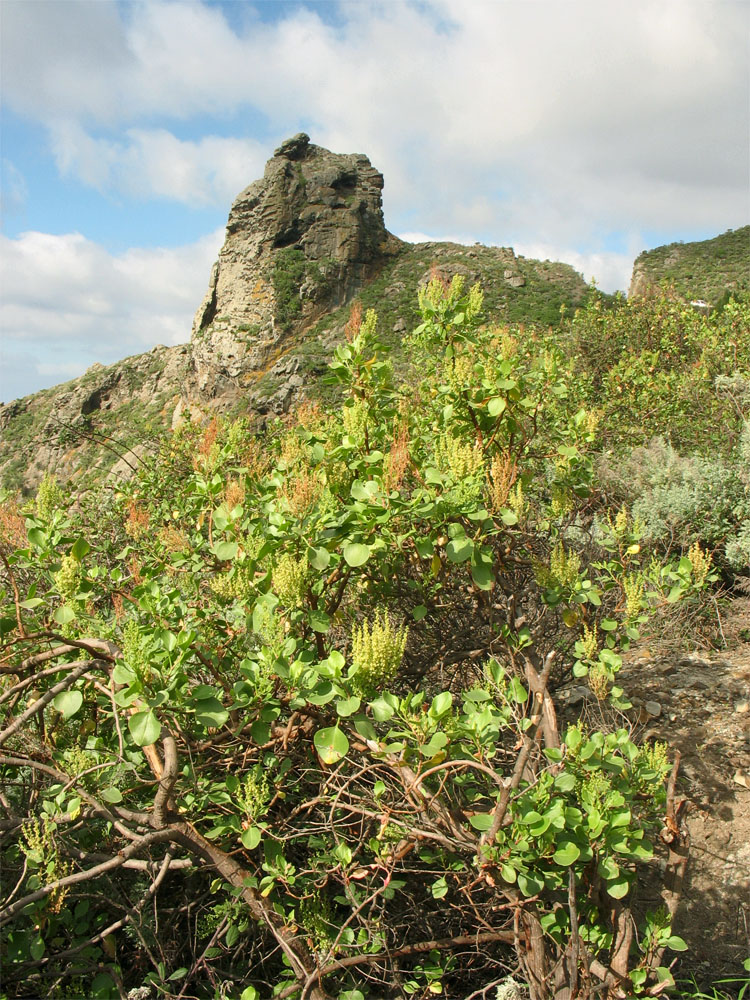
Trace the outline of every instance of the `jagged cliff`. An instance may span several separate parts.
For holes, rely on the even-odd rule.
[[[311,143],[303,133],[283,143],[268,162],[262,178],[249,185],[231,206],[224,244],[195,317],[190,343],[171,348],[160,347],[107,367],[95,365],[79,378],[13,402],[0,409],[0,483],[20,489],[33,489],[47,469],[81,484],[113,468],[116,475],[127,475],[131,465],[189,412],[197,419],[210,412],[245,412],[262,420],[267,413],[285,413],[298,393],[311,389],[342,332],[354,297],[379,310],[381,334],[398,356],[402,336],[415,320],[415,290],[436,265],[447,276],[458,273],[483,284],[489,320],[558,322],[561,304],[571,309],[584,302],[589,287],[569,265],[523,259],[508,248],[432,243],[404,244],[385,229],[382,208],[383,177],[363,154],[335,154]]]

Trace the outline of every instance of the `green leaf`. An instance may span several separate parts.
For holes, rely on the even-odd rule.
[[[99,973],[93,980],[91,984],[91,997],[95,1000],[108,1000],[119,995],[114,981],[111,976],[106,973]]]
[[[570,840],[561,840],[558,847],[553,856],[554,863],[563,867],[568,867],[574,863],[580,856],[580,850],[576,844]]]
[[[188,969],[185,967],[181,967],[176,970],[169,976],[167,981],[175,981],[179,980],[183,978],[187,975]]]
[[[240,1000],[258,1000],[259,995],[256,988],[252,986],[247,986],[240,996]]]
[[[344,559],[349,566],[355,568],[364,565],[367,561],[370,555],[371,551],[370,547],[362,543],[350,542],[343,547],[343,555]]]
[[[32,939],[29,949],[31,956],[37,962],[44,954],[46,946],[44,941],[39,934],[36,937]]]
[[[232,948],[237,942],[240,936],[240,932],[237,926],[232,922],[228,927],[225,936],[225,942],[228,948]]]
[[[528,697],[528,693],[518,677],[514,676],[509,685],[509,692],[514,701],[521,704],[527,701]]]
[[[250,733],[253,740],[257,745],[262,746],[266,744],[270,739],[271,725],[268,721],[257,720],[251,724]]]
[[[177,637],[174,633],[167,629],[158,629],[155,634],[162,647],[168,652],[172,652],[177,647]]]
[[[40,598],[32,598],[24,601],[19,602],[19,606],[24,609],[30,610],[35,608],[45,603],[44,599]]]
[[[484,562],[478,562],[472,559],[471,572],[473,582],[482,590],[491,590],[495,583],[495,576],[491,565]]]
[[[451,692],[442,692],[433,698],[429,711],[429,715],[433,718],[437,719],[450,710],[453,700]]]
[[[55,697],[52,703],[54,708],[66,719],[76,714],[79,710],[83,702],[83,694],[78,690],[71,690],[62,692]]]
[[[145,746],[153,744],[159,738],[161,731],[161,725],[158,719],[152,710],[138,712],[131,716],[128,721],[128,728],[135,743],[139,746]]]
[[[518,516],[514,511],[508,508],[501,508],[500,514],[502,522],[507,526],[512,526],[518,523]]]
[[[349,742],[345,734],[336,726],[317,730],[314,739],[314,744],[322,762],[328,765],[336,764],[348,752]]]
[[[528,874],[518,873],[518,886],[524,896],[531,896],[536,895],[541,892],[544,887],[544,880]]]
[[[365,715],[360,715],[352,720],[354,724],[355,729],[360,736],[367,740],[377,740],[377,734],[371,722],[367,719]]]
[[[347,717],[359,710],[361,702],[360,698],[356,696],[351,697],[351,698],[339,700],[336,704],[337,714],[342,717]]]
[[[451,539],[446,546],[446,554],[448,559],[454,563],[460,563],[469,559],[473,551],[473,544],[472,540],[464,536]]]
[[[477,813],[468,818],[471,825],[475,830],[483,832],[489,830],[492,825],[493,818],[491,813]]]
[[[44,548],[48,541],[47,535],[38,527],[33,527],[28,530],[28,538],[29,540],[35,548]]]
[[[74,544],[71,549],[71,555],[80,562],[91,549],[90,544],[83,538],[79,538]]]
[[[321,706],[326,704],[333,700],[337,693],[338,689],[334,687],[333,683],[329,680],[324,680],[317,684],[313,691],[307,694],[307,700],[310,704]]]
[[[427,608],[423,605],[419,605],[413,609],[411,613],[413,618],[415,622],[421,621],[425,617],[428,612]]]
[[[623,898],[628,893],[630,886],[630,884],[627,878],[619,878],[615,880],[607,882],[607,892],[612,898],[619,899]]]
[[[122,660],[118,660],[113,670],[112,677],[113,681],[118,684],[125,684],[129,685],[136,681],[137,677],[133,670]]]
[[[379,698],[374,701],[369,703],[371,710],[376,721],[381,722],[386,721],[392,717],[394,713],[393,707],[384,698]]]
[[[565,792],[573,790],[576,784],[576,780],[574,776],[568,772],[564,772],[556,776],[554,783],[554,787],[560,791]]]
[[[99,793],[100,798],[111,804],[116,804],[122,802],[123,796],[117,787],[110,787],[102,790]]]
[[[61,625],[65,625],[68,624],[75,619],[76,615],[74,610],[68,605],[62,605],[57,609],[53,615],[54,621]]]
[[[316,632],[324,634],[330,629],[330,618],[325,612],[318,610],[311,610],[309,613],[308,618],[311,628]]]
[[[238,543],[235,541],[223,541],[214,544],[212,549],[217,558],[222,561],[230,561],[236,558],[238,551]]]
[[[666,940],[666,947],[667,947],[674,951],[683,952],[688,950],[688,945],[680,936],[672,935]]]
[[[431,893],[434,899],[440,899],[447,895],[449,889],[445,878],[441,877],[434,882],[431,887]]]
[[[244,847],[249,850],[255,849],[260,843],[262,834],[261,830],[255,826],[251,826],[244,830],[241,837],[241,841]]]
[[[507,405],[506,399],[503,397],[492,397],[487,404],[487,409],[490,416],[496,417],[503,413]]]
[[[219,699],[215,697],[208,697],[210,698],[201,699],[194,702],[196,721],[207,728],[217,728],[225,724],[228,718],[229,714]]]
[[[308,562],[311,567],[318,571],[324,571],[328,566],[330,562],[331,556],[330,552],[325,548],[312,548],[308,554]]]

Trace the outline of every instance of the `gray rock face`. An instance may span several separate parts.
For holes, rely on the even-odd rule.
[[[217,367],[230,378],[264,366],[282,338],[302,330],[326,312],[347,302],[404,245],[385,230],[382,209],[383,177],[363,154],[338,155],[310,143],[308,135],[301,133],[284,142],[267,163],[263,178],[249,185],[236,199],[229,214],[225,242],[211,275],[209,288],[195,316],[192,333],[193,355],[201,389],[216,379]]]

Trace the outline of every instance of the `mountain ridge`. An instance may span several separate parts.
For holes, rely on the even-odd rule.
[[[469,284],[479,280],[484,290],[487,322],[554,324],[586,302],[592,290],[569,264],[518,257],[511,248],[433,242],[408,244],[388,232],[382,216],[383,177],[363,154],[336,154],[313,144],[304,132],[283,142],[266,165],[264,175],[241,191],[231,206],[224,243],[195,316],[190,342],[172,347],[160,346],[107,366],[93,365],[78,378],[0,406],[0,483],[11,488],[32,489],[48,471],[81,485],[110,471],[125,476],[150,445],[189,416],[200,421],[212,413],[243,412],[258,422],[284,413],[315,380],[343,333],[352,301],[359,297],[364,308],[377,308],[381,338],[399,355],[402,336],[417,321],[416,291],[436,270],[447,278],[461,273]]]

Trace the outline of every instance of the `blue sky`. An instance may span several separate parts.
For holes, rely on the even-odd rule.
[[[705,238],[750,222],[748,4],[745,0],[448,0],[213,2],[206,0],[2,0],[2,303],[0,399],[7,400],[74,376],[90,365],[188,339],[192,315],[203,296],[232,199],[261,172],[281,140],[301,130],[336,152],[365,152],[385,176],[384,207],[388,229],[408,239],[455,239],[511,246],[527,256],[566,260],[606,290],[626,289],[633,259],[640,250],[667,242]]]

